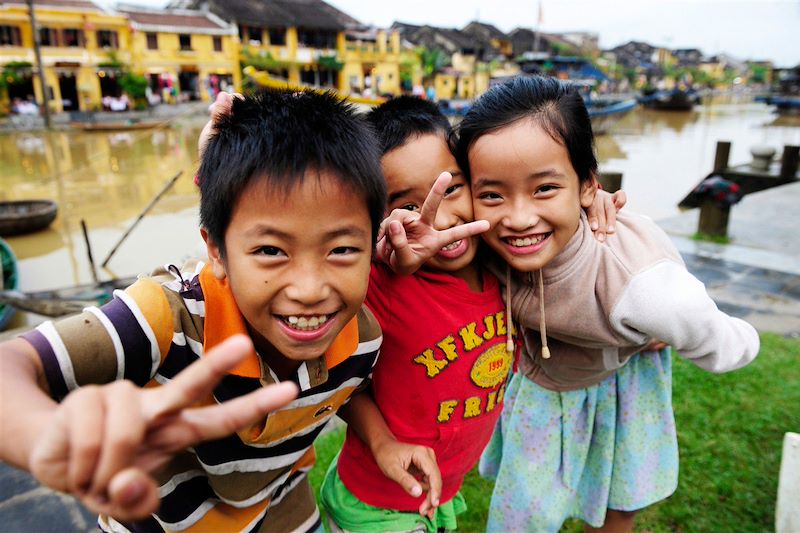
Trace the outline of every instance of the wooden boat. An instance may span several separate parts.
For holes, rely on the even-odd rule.
[[[57,317],[81,312],[85,307],[102,305],[112,299],[114,290],[126,288],[136,281],[135,277],[109,280],[95,284],[82,285],[68,288],[33,292],[22,292],[15,290],[0,290],[0,308],[9,307],[33,313],[51,317]],[[16,286],[10,288],[16,289]]]
[[[57,215],[57,204],[49,200],[25,200],[23,201],[6,201],[0,202],[0,236],[12,236],[35,232],[43,229],[49,226]]]
[[[463,117],[469,110],[471,106],[471,101],[467,100],[446,100],[444,99],[437,102],[440,112],[446,116],[458,116]]]
[[[639,103],[646,107],[659,110],[665,110],[688,111],[692,110],[694,105],[699,103],[700,97],[696,90],[690,89],[675,88],[670,90],[650,90],[644,91],[638,99]]]
[[[613,99],[594,98],[585,100],[590,117],[594,134],[603,134],[608,132],[612,127],[637,106],[636,100],[632,98],[628,99]],[[459,117],[463,117],[470,110],[471,102],[467,100],[440,100],[438,103],[440,111],[447,117]]]
[[[17,260],[12,250],[4,240],[0,238],[0,287],[5,293],[5,289],[13,290],[17,288],[18,284],[18,279]],[[0,332],[5,328],[15,312],[15,308],[11,305],[0,303]]]
[[[122,131],[144,129],[154,128],[166,124],[165,120],[147,120],[132,118],[118,121],[102,121],[70,122],[71,127],[85,131]]]
[[[778,79],[772,89],[768,93],[756,96],[755,101],[764,103],[774,106],[779,115],[800,115],[800,66],[790,69],[776,73]]]
[[[636,107],[637,103],[635,99],[609,100],[604,100],[599,98],[595,98],[589,103],[587,103],[587,108],[591,121],[593,133],[596,135],[606,133],[617,123]]]

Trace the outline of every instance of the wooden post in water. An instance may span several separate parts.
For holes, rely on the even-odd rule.
[[[721,237],[727,237],[727,232],[729,219],[730,207],[721,207],[713,199],[704,199],[700,207],[698,227],[698,233],[706,235]]]
[[[800,146],[785,145],[784,148],[781,161],[780,175],[780,179],[790,181],[794,179],[800,164]]]
[[[157,202],[172,186],[181,175],[183,171],[181,170],[176,173],[163,187],[150,202],[140,213],[137,218],[117,242],[101,264],[104,269],[118,248],[136,226],[149,211]]]
[[[698,233],[706,235],[726,238],[730,211],[730,207],[722,207],[716,202],[710,199],[704,199],[701,204],[698,225]],[[728,166],[731,144],[729,141],[717,141],[713,173],[722,173]]]
[[[613,193],[617,191],[621,188],[622,176],[622,172],[601,172],[598,177],[598,180],[604,190],[610,193]]]
[[[730,154],[731,142],[727,141],[718,141],[716,148],[714,166],[712,172],[716,173],[721,172],[727,168]]]

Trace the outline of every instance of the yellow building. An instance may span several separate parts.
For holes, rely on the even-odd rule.
[[[491,26],[472,22],[469,31],[429,26],[417,26],[396,22],[393,27],[401,31],[401,37],[419,47],[431,50],[438,49],[449,58],[449,65],[439,67],[424,81],[433,88],[436,98],[441,100],[462,99],[474,99],[488,89],[490,79],[494,72],[493,64],[505,64],[497,58],[504,58],[501,50],[493,44],[496,40],[489,35]]]
[[[322,86],[338,86],[345,49],[345,28],[359,24],[355,20],[320,0],[309,0],[302,2],[287,0],[274,0],[267,2],[251,2],[243,0],[191,0],[181,4],[196,9],[205,8],[238,26],[240,45],[240,59],[244,63],[269,72],[271,76],[285,80],[292,84],[306,84]]]
[[[101,65],[110,61],[109,51],[123,62],[130,61],[130,55],[123,45],[129,38],[129,28],[126,18],[86,0],[35,0],[34,6],[37,25],[39,29],[40,47],[48,102],[51,110],[56,112],[94,109],[100,107],[103,96],[116,92],[116,85],[111,76],[107,76]],[[13,105],[19,101],[31,100],[41,106],[44,100],[37,77],[33,36],[27,4],[21,0],[0,2],[0,70],[7,70],[10,65],[16,66],[12,79],[7,88],[5,105]]]
[[[145,76],[149,83],[148,97],[151,104],[163,102],[169,103],[198,100],[211,101],[222,90],[241,91],[241,71],[239,67],[239,51],[238,32],[236,26],[224,21],[212,13],[182,9],[162,9],[124,8],[119,11],[129,19],[131,31],[131,66],[134,71]]]
[[[370,29],[368,30],[353,30],[347,32],[343,67],[339,79],[338,88],[346,93],[373,96],[389,94],[398,96],[403,88],[410,92],[414,82],[414,70],[408,70],[408,65],[402,65],[406,79],[405,87],[402,87],[401,72],[401,50],[399,32],[390,30]],[[417,75],[421,80],[421,72]]]

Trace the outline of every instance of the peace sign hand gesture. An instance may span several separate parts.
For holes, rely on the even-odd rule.
[[[184,370],[169,383],[160,387],[142,389],[125,380],[101,386],[86,386],[74,391],[55,409],[44,433],[31,452],[29,463],[31,472],[45,485],[76,496],[93,511],[123,520],[140,519],[155,511],[159,504],[158,487],[149,474],[169,460],[173,455],[199,442],[223,437],[256,422],[293,399],[297,393],[297,387],[290,382],[265,387],[246,395],[220,404],[202,405],[217,384],[251,349],[250,339],[240,335],[226,340]]]
[[[452,177],[449,172],[442,172],[434,183],[419,212],[400,209],[395,209],[381,224],[375,258],[387,264],[398,274],[410,274],[416,271],[427,261],[434,256],[445,246],[458,240],[481,234],[489,229],[488,221],[480,220],[438,231],[435,227],[436,215]]]

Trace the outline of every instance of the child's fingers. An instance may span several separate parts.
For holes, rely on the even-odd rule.
[[[72,494],[82,494],[89,491],[100,457],[106,419],[106,410],[101,388],[96,386],[87,386],[67,396],[57,414],[63,423],[63,427],[68,435],[63,457],[51,456],[53,460],[66,460],[66,490]]]
[[[198,155],[202,157],[209,140],[216,132],[216,122],[231,113],[232,106],[234,98],[242,98],[242,95],[237,93],[230,94],[222,90],[217,96],[214,102],[209,106],[209,110],[211,117],[209,121],[203,126],[198,142]]]
[[[435,221],[439,206],[452,179],[452,175],[448,172],[442,172],[435,181],[420,210],[420,218],[422,222],[429,226],[433,227]]]
[[[416,449],[412,459],[414,464],[419,471],[423,473],[424,478],[427,482],[428,497],[426,499],[433,508],[438,507],[441,494],[442,481],[440,472],[433,449],[421,446]]]
[[[442,243],[442,247],[461,239],[468,238],[488,231],[490,227],[490,223],[484,219],[472,222],[455,226],[446,230],[440,231],[438,237]]]
[[[63,492],[75,492],[70,489],[69,462],[70,425],[63,405],[56,412],[43,433],[35,444],[31,452],[28,465],[30,471],[36,479],[44,485]]]
[[[132,468],[128,468],[117,473],[110,481],[107,501],[101,501],[95,500],[93,507],[100,507],[99,511],[114,517],[119,520],[128,521],[146,518],[158,509],[160,501],[157,485],[150,477],[140,470]]]
[[[650,343],[645,347],[644,351],[659,351],[669,346],[670,345],[660,340],[655,339],[650,341]]]
[[[234,335],[210,350],[198,360],[179,373],[171,382],[163,386],[143,391],[144,399],[142,403],[142,410],[144,418],[147,422],[153,422],[165,414],[170,413],[189,406],[202,399],[206,398],[217,384],[227,373],[231,369],[248,355],[252,349],[252,342],[245,335]]]
[[[388,478],[393,480],[401,486],[411,497],[418,497],[422,495],[424,490],[423,486],[399,463],[394,463],[387,467],[385,473]]]
[[[183,447],[189,446],[201,441],[222,438],[264,419],[267,414],[287,404],[297,396],[298,388],[293,382],[282,382],[277,384],[266,386],[244,396],[216,405],[206,407],[184,410],[181,415],[182,421],[186,423],[190,431],[183,432],[185,440],[175,443]],[[183,440],[178,437],[177,441]]]
[[[621,189],[612,194],[612,200],[618,212],[626,205],[627,201],[627,196],[625,192]]]
[[[389,241],[389,245],[394,253],[395,261],[399,261],[401,262],[410,259],[413,254],[410,249],[405,229],[401,223],[397,221],[392,221],[387,228],[387,237]]]
[[[232,108],[232,104],[234,96],[226,92],[222,91],[216,95],[217,96],[215,101],[210,108],[212,119],[213,121],[217,121],[221,118],[230,114]]]
[[[605,229],[604,227],[605,233],[609,234],[614,233],[615,226],[617,213],[617,207],[612,196],[608,198],[604,201]]]
[[[137,450],[145,438],[146,425],[139,408],[141,397],[141,390],[128,381],[118,381],[106,386],[104,393],[106,411],[104,432],[98,465],[94,473],[91,490],[93,494],[107,494],[108,484],[114,475],[131,465],[135,458]]]

